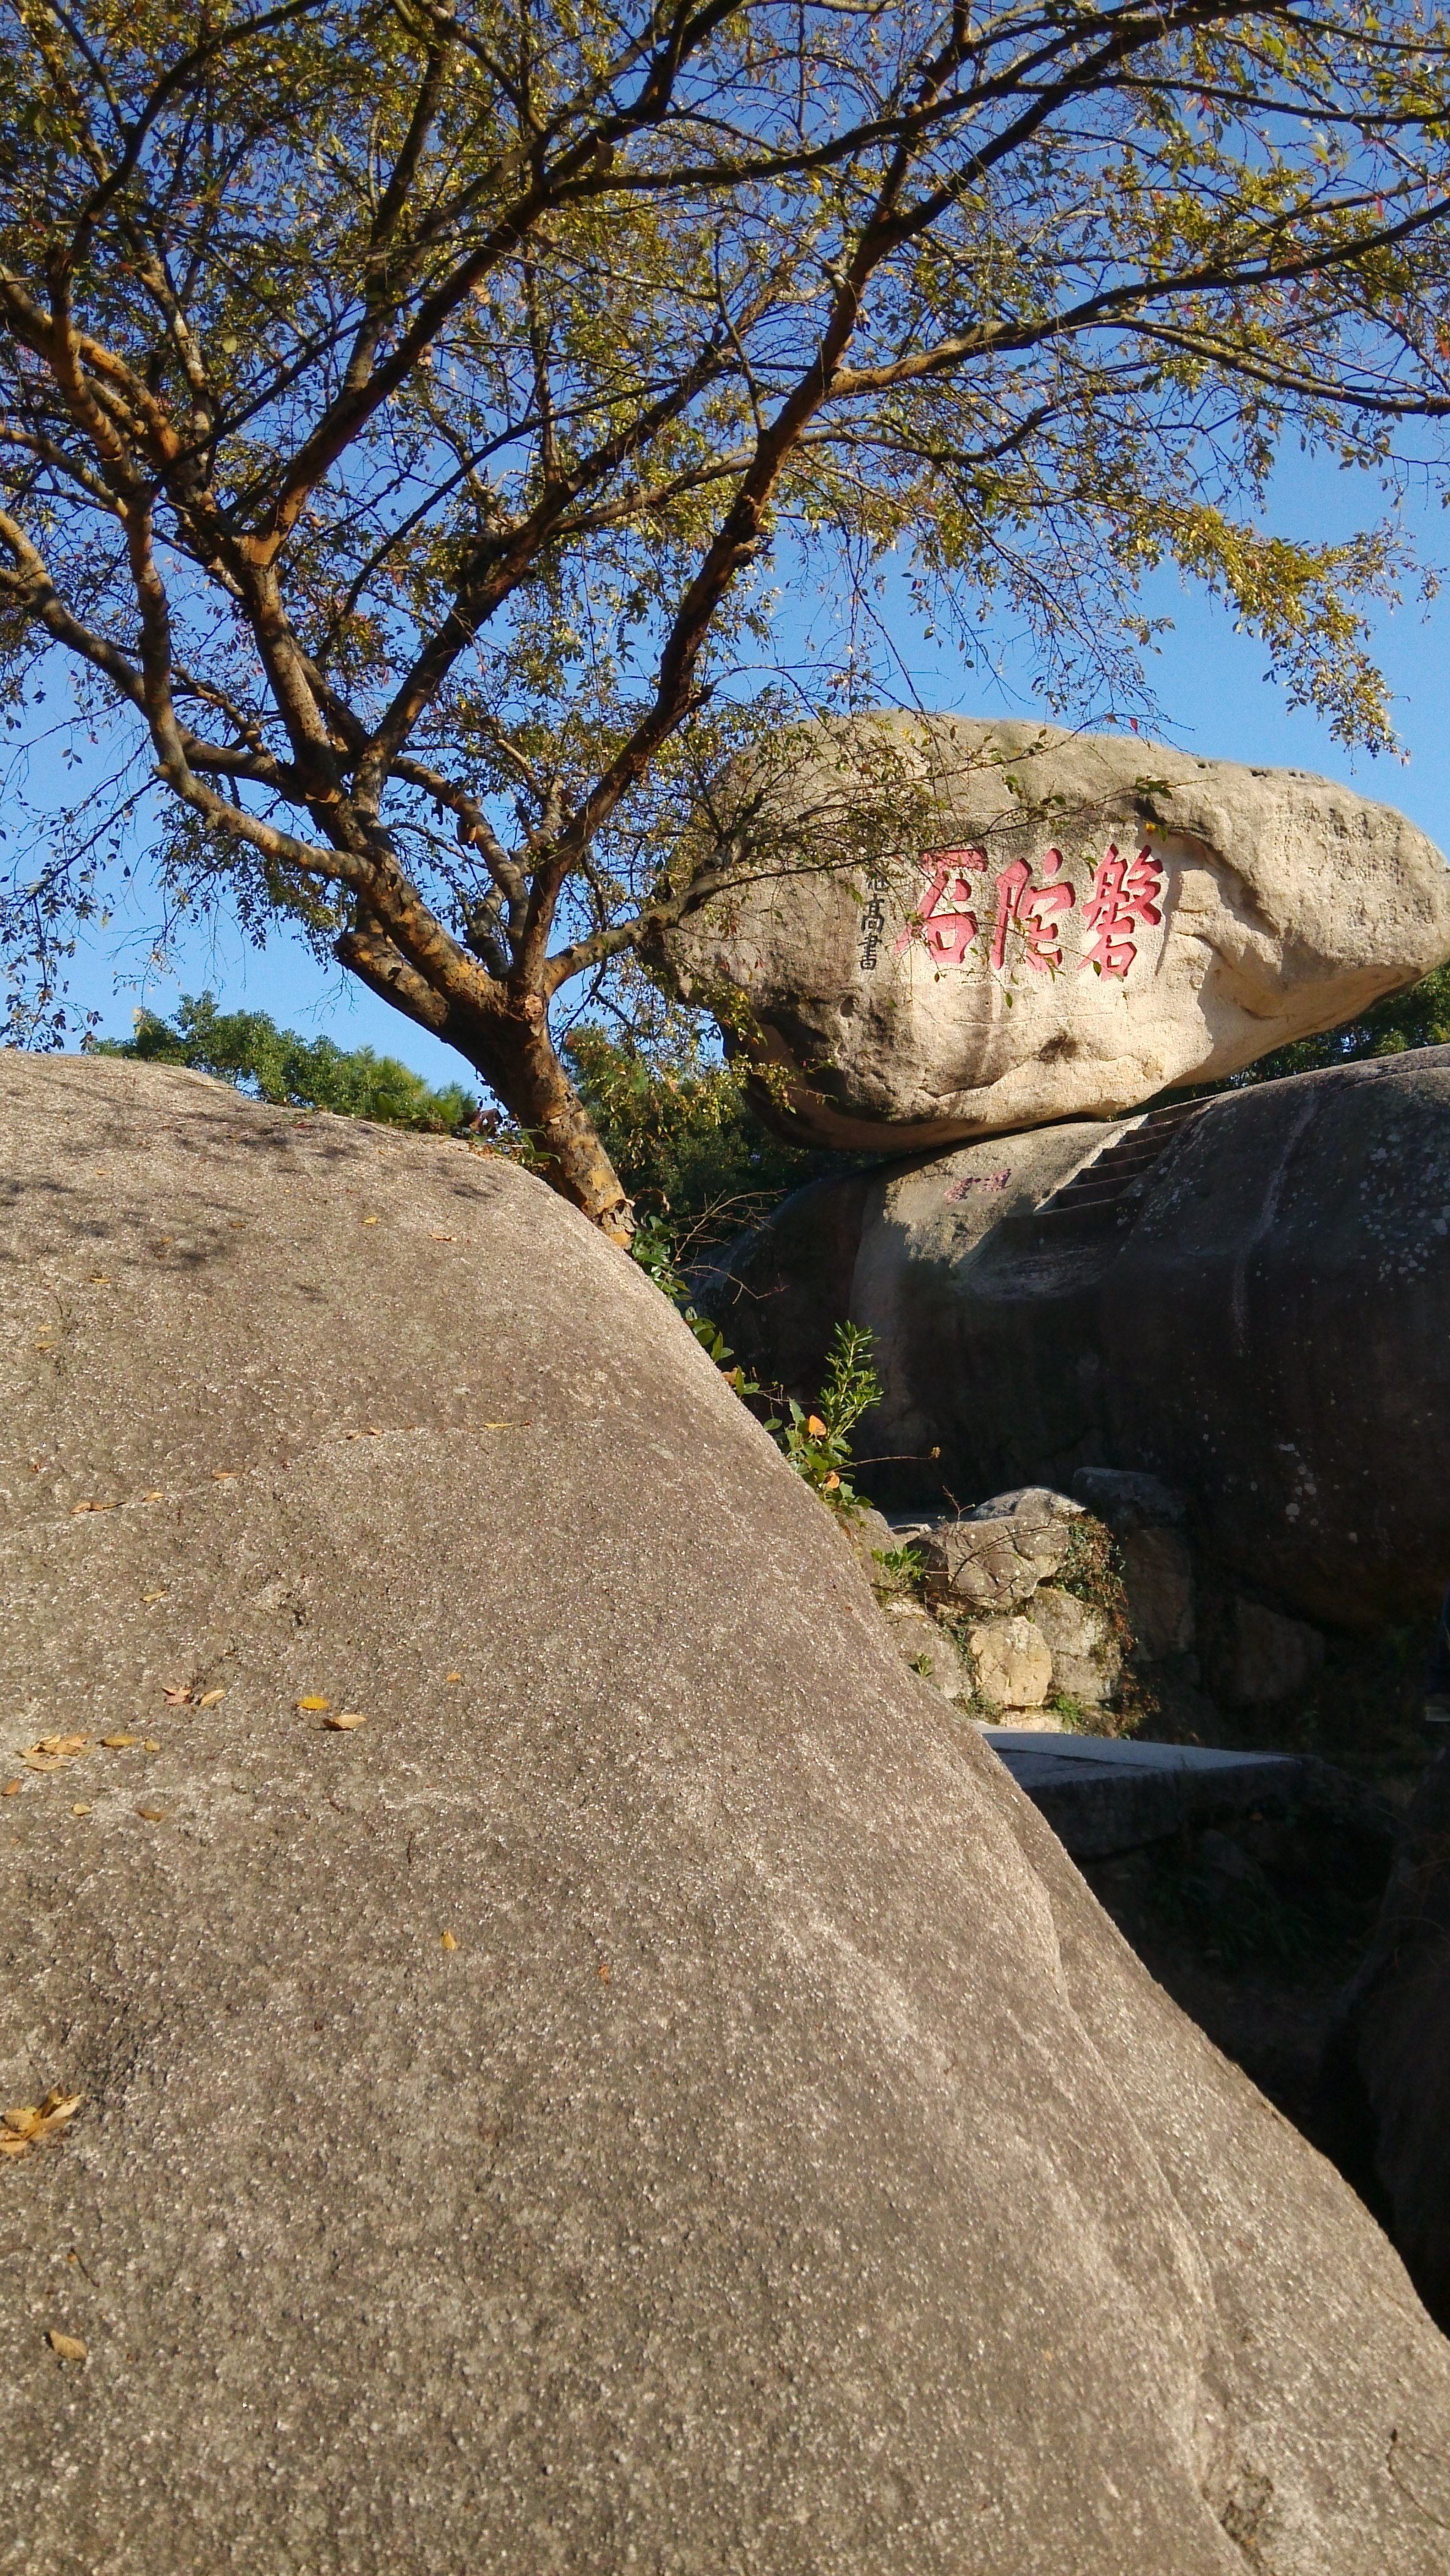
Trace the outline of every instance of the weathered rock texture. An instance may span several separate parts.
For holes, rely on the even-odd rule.
[[[905,850],[880,890],[850,870],[767,878],[718,898],[669,936],[670,960],[685,986],[710,998],[723,985],[749,1006],[759,1061],[775,1066],[795,1132],[832,1144],[925,1146],[1129,1108],[1167,1086],[1228,1074],[1289,1039],[1333,1025],[1450,956],[1450,869],[1406,818],[1321,777],[1198,759],[1141,742],[941,717],[870,720],[862,752],[891,734],[905,767],[922,775],[933,847]],[[843,792],[852,736],[834,732],[801,768],[790,810],[819,818]]]
[[[1151,1984],[993,1754],[902,1669],[841,1539],[640,1273],[526,1175],[453,1146],[259,1109],[184,1073],[101,1062],[0,1058],[9,1217],[3,1246],[9,1742],[83,1731],[89,1748],[1,1805],[0,2080],[11,2103],[62,2083],[87,2097],[66,2144],[0,2163],[7,2404],[0,2565],[46,2576],[422,2576],[423,2570],[961,2571],[1006,2576],[1441,2576],[1450,2508],[1450,2357],[1354,2196]],[[309,1696],[366,1714],[355,1732],[324,1732]],[[50,2328],[85,2341],[84,2365],[55,2356]]]
[[[1079,1467],[1148,1471],[1187,1495],[1197,1542],[1271,1608],[1344,1628],[1431,1614],[1450,1566],[1450,1479],[1445,1475],[1444,1428],[1450,1417],[1450,1048],[1417,1051],[1245,1090],[1127,1125],[1058,1127],[804,1190],[727,1256],[709,1295],[730,1339],[758,1372],[814,1396],[831,1327],[841,1316],[874,1330],[885,1403],[862,1427],[861,1454],[907,1455],[908,1463],[870,1471],[875,1498],[916,1502],[938,1474],[961,1501],[1027,1482],[1071,1489]],[[797,1265],[797,1247],[831,1240],[839,1267]],[[1160,1602],[1165,1633],[1175,1620],[1171,1585]],[[1178,1635],[1191,1606],[1178,1594]]]

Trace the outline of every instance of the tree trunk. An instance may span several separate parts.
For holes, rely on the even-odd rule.
[[[545,1176],[552,1186],[614,1241],[628,1248],[634,1234],[634,1212],[589,1114],[559,1060],[545,1025],[529,1028],[517,1050],[488,1048],[489,1062],[479,1049],[478,1067],[545,1160]]]
[[[368,916],[362,915],[335,945],[339,961],[382,999],[457,1050],[477,1070],[521,1126],[542,1158],[547,1182],[614,1241],[627,1248],[634,1237],[632,1205],[591,1120],[553,1048],[544,1001],[533,995],[487,1016],[436,991]]]

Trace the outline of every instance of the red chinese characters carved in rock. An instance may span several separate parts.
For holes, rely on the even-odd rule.
[[[1084,953],[1079,972],[1091,966],[1109,977],[1125,978],[1138,953],[1134,931],[1140,923],[1157,927],[1162,922],[1163,865],[1148,847],[1141,848],[1131,863],[1122,856],[1115,844],[1110,844],[1097,870],[1092,890],[1083,907],[1084,924],[1097,934]]]
[[[971,909],[971,873],[983,871],[988,865],[985,851],[977,847],[929,851],[922,854],[918,864],[927,880],[916,909],[916,921],[924,925],[920,935],[929,954],[940,964],[963,965],[978,928],[975,911]],[[912,922],[894,944],[896,954],[906,950],[917,929]]]
[[[1022,938],[1025,963],[1041,974],[1062,968],[1061,916],[1073,907],[1076,899],[1072,884],[1058,881],[1063,864],[1062,852],[1053,846],[1044,853],[1041,863],[1042,883],[1034,883],[1030,865],[1019,857],[999,874],[991,958],[992,969],[1001,971],[1006,964],[1008,933],[1016,932]]]

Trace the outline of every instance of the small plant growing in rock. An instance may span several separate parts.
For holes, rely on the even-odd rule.
[[[686,1325],[737,1394],[745,1397],[759,1393],[759,1387],[739,1364],[731,1366],[735,1355],[715,1323],[696,1309],[686,1281],[678,1269],[678,1250],[669,1226],[659,1217],[651,1217],[638,1224],[629,1248],[635,1260],[680,1313]]]
[[[862,1503],[850,1479],[852,1452],[850,1435],[863,1414],[881,1400],[882,1388],[870,1364],[874,1335],[847,1322],[836,1325],[828,1350],[828,1367],[815,1410],[809,1413],[794,1399],[787,1399],[787,1414],[768,1418],[765,1425],[792,1466],[833,1508],[850,1512]]]

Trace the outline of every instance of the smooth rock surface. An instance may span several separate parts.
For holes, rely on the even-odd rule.
[[[829,1226],[822,1194],[801,1193],[723,1258],[711,1309],[762,1378],[787,1347],[810,1369],[839,1317],[873,1330],[885,1402],[862,1426],[861,1451],[907,1458],[871,1472],[872,1497],[888,1509],[920,1505],[940,1483],[960,1501],[1031,1481],[1068,1489],[1082,1466],[1150,1474],[1189,1498],[1194,1545],[1278,1610],[1335,1628],[1431,1617],[1450,1569],[1450,1483],[1443,1454],[1450,1411],[1450,1048],[1432,1048],[1266,1084],[1114,1126],[1056,1128],[884,1169],[861,1197],[853,1252],[843,1228],[835,1275],[797,1284],[797,1246]]]
[[[1397,2241],[1433,2316],[1450,2329],[1450,1752],[1442,1751],[1431,1762],[1407,1812],[1374,1944],[1348,1995],[1331,2059],[1349,2143],[1358,2146],[1368,2165],[1370,2192],[1386,2201]]]
[[[36,1772],[0,1808],[0,2087],[13,2104],[62,2084],[86,2097],[66,2143],[0,2162],[6,2423],[0,2565],[33,2576],[419,2576],[740,2569],[776,2576],[1243,2576],[1443,2576],[1450,2358],[1365,2209],[1144,1974],[994,1753],[903,1670],[840,1537],[642,1274],[527,1175],[455,1145],[261,1108],[169,1068],[0,1056],[8,1745],[83,1732],[73,1768]],[[306,1700],[365,1717],[333,1733]]]
[[[1139,1660],[1153,1661],[1193,1649],[1197,1628],[1194,1572],[1191,1552],[1182,1526],[1186,1518],[1186,1500],[1154,1476],[1103,1468],[1082,1468],[1072,1478],[1073,1495],[1109,1528],[1118,1544],[1131,1627]]]
[[[1267,1705],[1288,1697],[1303,1687],[1323,1665],[1326,1651],[1324,1634],[1307,1622],[1284,1615],[1241,1595],[1233,1595],[1225,1604],[1205,1658],[1207,1678],[1216,1694],[1239,1705]]]
[[[857,869],[761,878],[708,904],[668,936],[670,964],[687,992],[729,986],[754,1014],[753,1054],[786,1079],[791,1128],[823,1144],[912,1148],[1128,1109],[1170,1085],[1221,1077],[1296,1036],[1334,1025],[1450,957],[1450,869],[1407,818],[1322,777],[1199,759],[1131,738],[1075,736],[1055,728],[936,717],[865,719],[858,735],[867,761],[889,745],[931,815],[878,887]],[[778,801],[819,830],[850,764],[850,733],[832,730]]]

